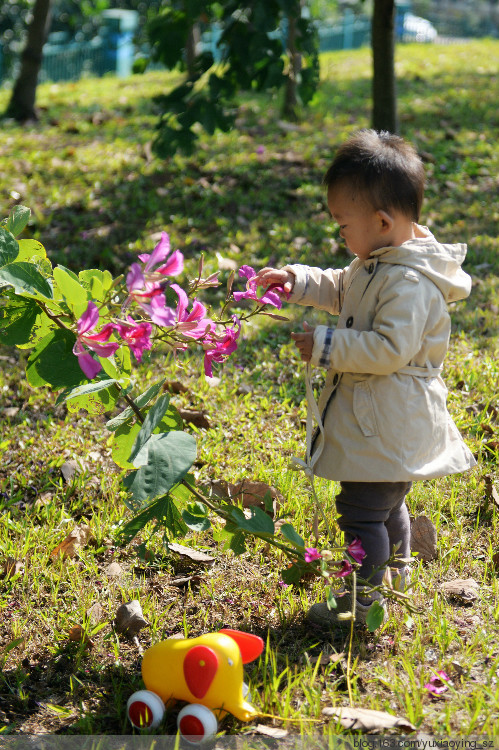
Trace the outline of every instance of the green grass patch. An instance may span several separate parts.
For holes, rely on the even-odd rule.
[[[265,713],[294,719],[283,724],[290,734],[333,734],[346,731],[320,714],[324,706],[348,706],[345,633],[327,633],[307,625],[303,614],[322,594],[320,583],[309,581],[286,589],[279,584],[282,556],[258,541],[239,558],[223,552],[211,533],[190,535],[187,543],[216,557],[211,568],[169,552],[145,535],[124,550],[114,545],[115,527],[126,514],[103,418],[54,408],[53,393],[30,390],[23,376],[24,353],[4,348],[0,352],[1,463],[0,580],[0,730],[4,733],[130,734],[125,708],[129,695],[141,686],[139,644],[118,634],[112,624],[119,604],[139,598],[148,625],[138,636],[140,648],[172,634],[196,635],[225,626],[253,631],[268,641],[264,657],[247,668],[254,703]],[[254,95],[241,98],[236,131],[201,139],[196,156],[160,162],[150,152],[157,116],[152,98],[172,84],[171,74],[156,72],[124,80],[107,78],[39,87],[40,123],[23,129],[7,121],[0,135],[0,192],[5,211],[20,202],[34,211],[26,235],[42,241],[52,260],[77,270],[90,266],[121,272],[166,229],[193,271],[203,252],[207,273],[220,269],[225,281],[231,264],[260,266],[294,261],[317,265],[344,265],[350,261],[328,216],[321,181],[336,146],[353,130],[370,124],[370,52],[362,50],[322,57],[323,85],[301,124],[291,127],[280,120],[278,103]],[[418,611],[410,619],[395,606],[386,625],[372,636],[359,629],[353,637],[353,704],[406,717],[423,733],[440,735],[499,734],[497,669],[499,656],[498,507],[486,490],[485,475],[496,481],[499,450],[499,366],[497,362],[499,167],[497,88],[499,42],[485,41],[452,46],[408,45],[398,48],[399,105],[403,134],[417,145],[426,163],[428,182],[423,219],[443,242],[467,242],[469,251],[465,267],[475,280],[470,298],[453,306],[454,329],[445,371],[451,413],[480,463],[470,474],[417,483],[409,499],[412,516],[427,515],[437,527],[439,556],[434,562],[415,565],[413,592]],[[276,516],[291,522],[306,539],[312,539],[312,503],[305,480],[286,469],[290,456],[303,454],[305,406],[302,368],[288,334],[306,318],[311,323],[324,321],[320,313],[287,307],[290,322],[247,325],[238,353],[222,367],[218,385],[204,381],[199,357],[155,357],[147,367],[136,369],[137,381],[162,375],[187,387],[172,397],[178,407],[205,411],[210,427],[193,428],[200,451],[194,469],[197,481],[257,479],[276,487],[284,497]],[[472,605],[442,597],[439,585],[455,578],[474,578],[480,589]],[[65,561],[50,554],[77,525],[90,525],[91,538]],[[449,690],[436,700],[423,688],[437,669],[451,677]],[[334,485],[320,481],[317,490],[334,524]],[[253,730],[229,718],[223,726],[230,735]],[[62,464],[74,460],[79,468],[68,482],[61,474]],[[81,626],[90,642],[69,640],[73,627]],[[174,716],[169,714],[160,732],[175,732]],[[93,620],[86,612],[98,602],[101,616]],[[110,563],[119,563],[120,575],[109,575]],[[0,92],[0,108],[6,105],[8,92]]]

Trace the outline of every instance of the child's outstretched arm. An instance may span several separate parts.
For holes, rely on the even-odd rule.
[[[258,285],[263,287],[267,287],[273,284],[282,284],[285,292],[289,294],[293,288],[295,280],[295,276],[291,271],[277,269],[269,267],[266,267],[258,272],[255,277]]]

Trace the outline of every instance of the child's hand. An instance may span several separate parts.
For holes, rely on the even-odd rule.
[[[311,361],[314,343],[314,327],[311,327],[306,321],[303,323],[304,333],[291,333],[291,337],[294,341],[300,353],[302,361],[307,362]]]
[[[296,277],[290,272],[274,268],[266,267],[258,272],[255,277],[258,286],[267,287],[273,284],[282,285],[285,292],[288,294],[292,291]]]

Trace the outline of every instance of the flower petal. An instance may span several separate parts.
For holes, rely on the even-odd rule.
[[[96,325],[99,319],[99,311],[97,306],[94,302],[90,301],[85,312],[80,317],[77,322],[77,330],[79,335],[83,334],[93,329]]]

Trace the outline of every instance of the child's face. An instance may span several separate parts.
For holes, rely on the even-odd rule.
[[[339,185],[328,189],[328,206],[334,220],[340,225],[340,235],[344,240],[349,250],[362,260],[366,260],[371,252],[386,245],[386,235],[383,231],[383,222],[379,212],[375,211],[373,207],[359,194],[355,195],[347,186]]]

